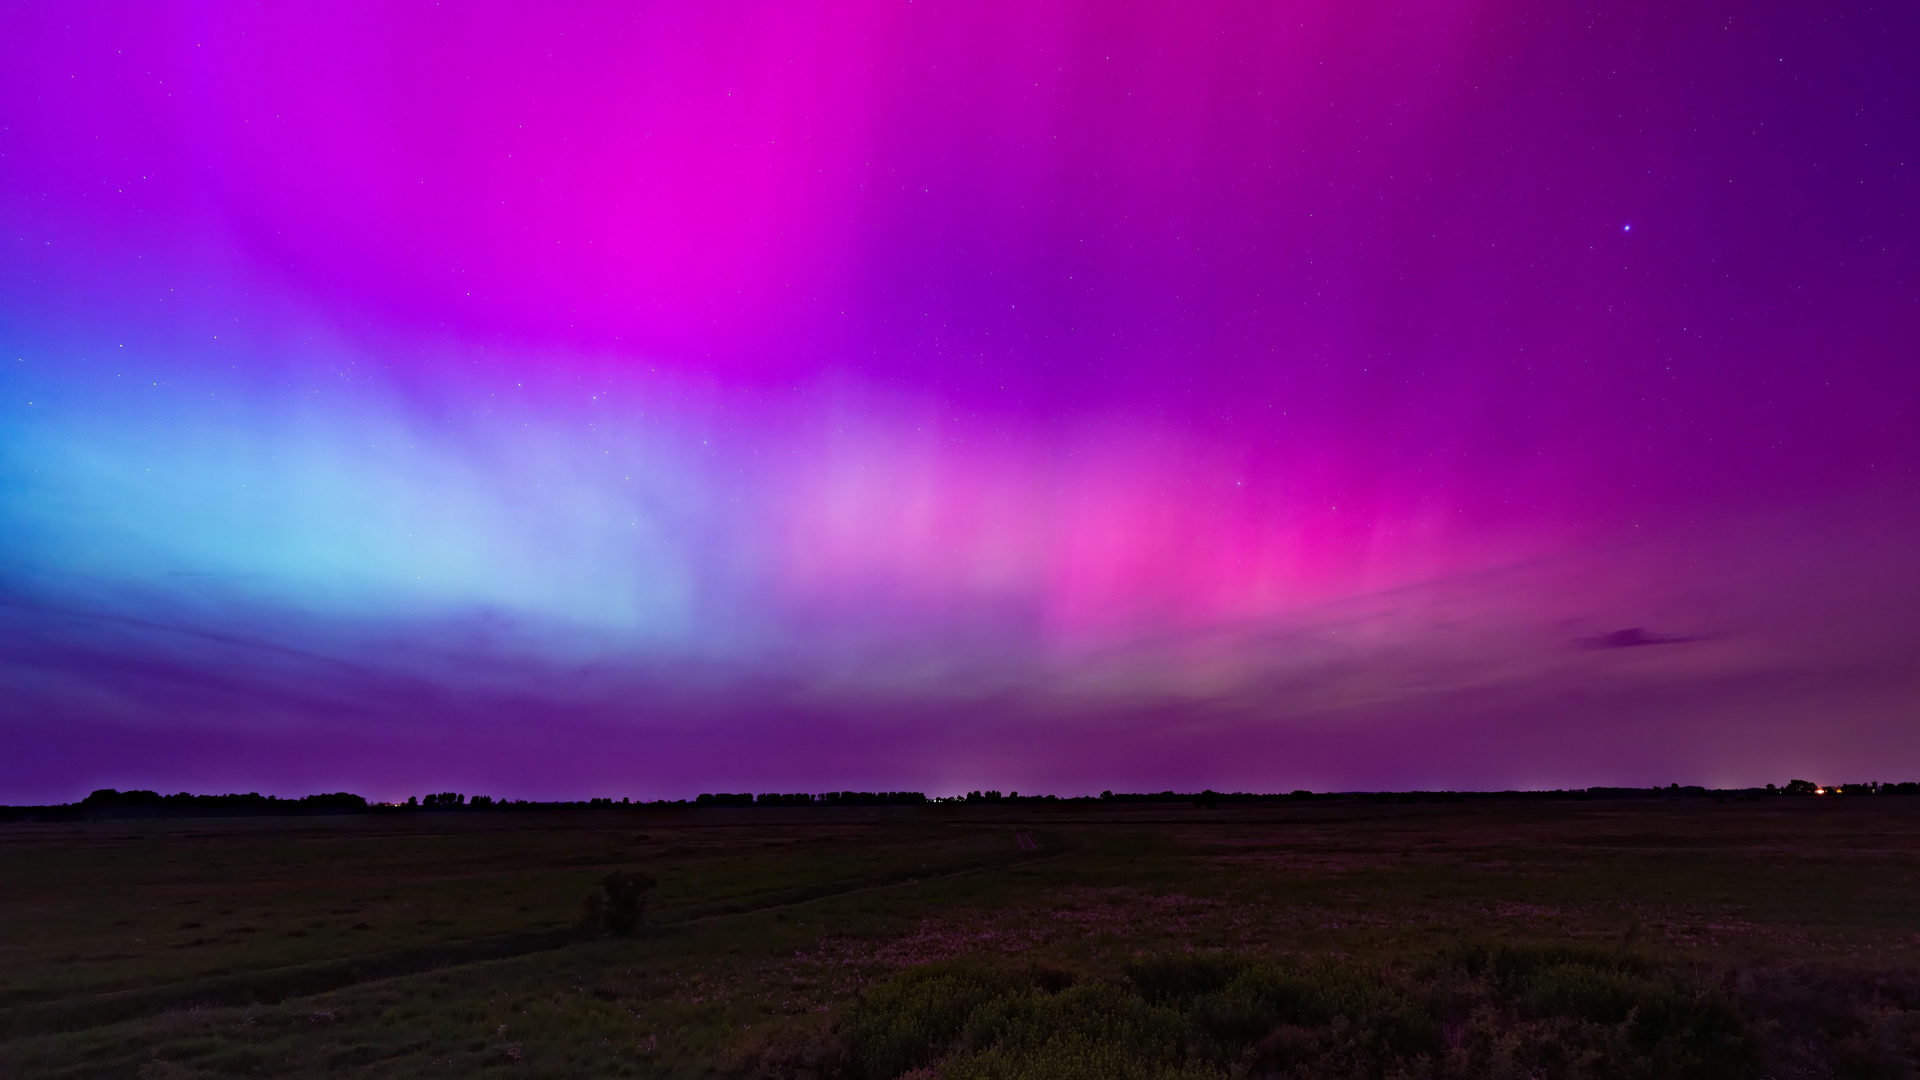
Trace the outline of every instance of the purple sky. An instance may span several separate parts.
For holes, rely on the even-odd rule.
[[[25,4],[0,36],[0,743],[0,801],[68,800],[98,786],[398,795],[451,788],[511,797],[682,796],[708,790],[1492,787],[1920,778],[1920,15],[1911,5],[1764,4],[848,2],[677,4]]]

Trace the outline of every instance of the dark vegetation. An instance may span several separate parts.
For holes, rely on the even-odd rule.
[[[1255,802],[1216,793],[1065,801],[1009,795],[924,804],[588,805],[511,813],[453,792],[378,812],[14,822],[0,837],[0,1078],[631,1076],[844,1080],[1124,1077],[1898,1078],[1920,1073],[1920,802],[1885,784],[1826,799],[1789,786],[1746,798],[1661,789],[1649,797],[1310,796]]]
[[[693,803],[698,806],[730,807],[861,806],[899,806],[924,805],[929,802],[927,796],[919,792],[864,792],[843,791],[814,794],[806,793],[775,793],[701,794]]]
[[[657,886],[658,881],[649,874],[615,870],[601,879],[599,890],[588,892],[580,925],[589,934],[606,933],[621,936],[633,936],[641,931],[645,922],[645,895]]]
[[[46,806],[0,806],[0,821],[75,821],[140,818],[299,816],[366,813],[370,804],[361,796],[344,792],[287,799],[256,794],[195,795],[185,792],[164,796],[148,790],[120,791],[102,788],[76,804]]]
[[[1098,796],[1022,795],[986,789],[948,798],[931,798],[920,792],[708,793],[691,800],[642,800],[599,798],[577,801],[532,801],[448,792],[409,797],[404,804],[369,803],[363,796],[343,792],[286,799],[256,793],[215,795],[161,794],[152,791],[100,789],[74,805],[0,806],[0,821],[77,821],[134,818],[290,816],[325,814],[474,811],[655,810],[672,807],[749,808],[921,806],[940,803],[979,805],[1053,805],[1168,803],[1207,808],[1237,804],[1273,804],[1364,800],[1382,804],[1452,803],[1503,801],[1711,798],[1719,800],[1790,796],[1920,795],[1920,782],[1838,784],[1825,787],[1797,778],[1784,786],[1722,790],[1672,784],[1665,788],[1598,787],[1539,791],[1465,791],[1225,793],[1215,791],[1136,793],[1103,792]]]
[[[1172,954],[1134,960],[1117,979],[1078,980],[1060,970],[1001,971],[953,963],[917,968],[879,984],[863,997],[844,1024],[845,1072],[869,1080],[886,1080],[933,1066],[947,1077],[1486,1077],[1490,1076],[1739,1077],[1754,1073],[1754,1047],[1744,1018],[1723,994],[1633,954],[1588,948],[1504,946],[1450,951],[1398,972],[1369,970],[1349,961],[1275,962],[1216,955]]]

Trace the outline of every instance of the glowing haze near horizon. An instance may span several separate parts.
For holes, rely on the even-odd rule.
[[[705,790],[1487,787],[1920,778],[1920,14],[1902,5],[1468,3],[737,2],[696,4],[21,4],[7,11],[0,66],[0,801],[68,800],[96,786],[396,795],[451,788],[510,797],[683,796]]]

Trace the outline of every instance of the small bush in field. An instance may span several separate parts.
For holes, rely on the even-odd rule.
[[[621,936],[630,936],[638,932],[644,923],[645,909],[645,894],[657,886],[657,880],[643,872],[613,871],[601,879],[599,892],[589,894],[585,903],[581,921],[582,928],[589,933],[610,933]]]

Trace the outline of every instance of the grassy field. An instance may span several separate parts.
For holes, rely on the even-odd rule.
[[[1920,799],[1851,797],[1376,805],[1365,801],[1196,808],[1168,804],[491,812],[0,826],[0,1077],[434,1076],[1050,1077],[1063,1076],[1913,1076],[1920,1059]],[[632,938],[588,937],[576,928],[585,900],[615,868],[654,875],[648,931]]]

